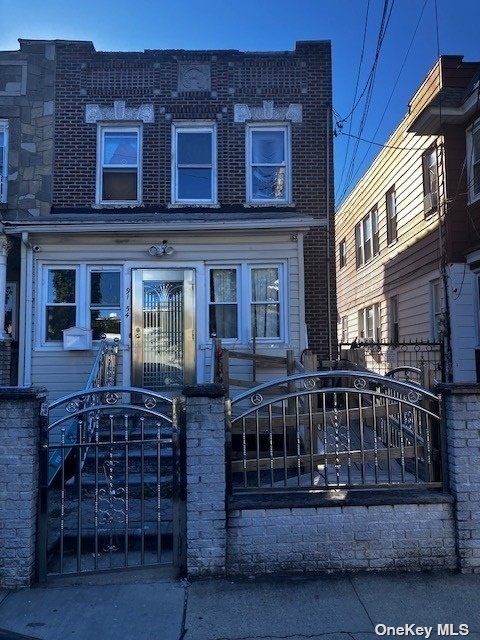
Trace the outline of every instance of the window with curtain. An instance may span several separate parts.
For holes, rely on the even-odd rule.
[[[210,290],[209,307],[209,336],[227,339],[238,339],[238,312],[237,271],[233,268],[210,268],[209,286]]]
[[[289,198],[288,136],[286,127],[252,127],[248,130],[249,136],[249,192],[248,196],[250,201],[264,201],[287,202]]]
[[[252,326],[251,328],[252,336],[256,338],[280,338],[280,307],[279,284],[279,269],[276,267],[256,267],[251,269],[251,318]]]

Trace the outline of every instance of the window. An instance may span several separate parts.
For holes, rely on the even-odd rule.
[[[346,264],[347,253],[346,243],[346,239],[343,239],[339,244],[339,265],[340,269],[343,268]]]
[[[140,127],[121,128],[117,127],[100,127],[99,131],[98,182],[97,199],[99,203],[120,203],[131,204],[140,202]]]
[[[376,207],[355,226],[356,261],[357,269],[370,261],[373,257],[379,253],[378,211]]]
[[[238,303],[237,280],[237,270],[234,268],[211,268],[209,274],[209,287],[210,291],[209,304],[209,333],[210,337],[217,337],[227,339],[238,339]]]
[[[358,313],[358,325],[359,339],[371,341],[380,342],[381,338],[380,311],[380,304],[376,302],[376,304],[360,309]]]
[[[425,152],[422,157],[424,194],[424,212],[427,214],[437,209],[438,203],[438,184],[437,161],[437,156],[436,149],[433,147]]]
[[[59,343],[63,344],[63,330],[75,326],[92,328],[92,340],[99,340],[104,333],[110,339],[120,337],[122,309],[121,300],[121,271],[119,267],[107,266],[90,266],[83,264],[81,265],[44,266],[42,272],[43,296],[39,310],[42,321],[39,330],[37,346],[59,348]]]
[[[208,279],[209,287],[208,309],[209,335],[245,344],[254,339],[258,341],[286,341],[286,317],[283,270],[285,265],[255,264],[242,263],[237,265],[210,266]]]
[[[253,126],[247,128],[247,198],[249,202],[255,202],[286,203],[291,201],[290,190],[290,143],[289,128],[285,126],[268,127],[264,126]]]
[[[386,194],[386,207],[387,229],[387,242],[389,245],[397,240],[397,220],[396,199],[396,195],[395,188],[391,188]]]
[[[280,338],[280,311],[279,288],[279,275],[278,268],[274,267],[251,268],[251,307],[252,337],[257,338]]]
[[[390,341],[396,344],[399,342],[399,331],[398,308],[398,297],[394,296],[390,298]]]
[[[96,340],[100,339],[104,333],[108,339],[120,338],[121,315],[120,300],[120,272],[111,270],[100,271],[93,268],[90,272],[90,326],[92,330],[92,339]]]
[[[467,152],[467,161],[468,197],[470,203],[480,198],[480,120],[477,120],[467,131],[467,144],[466,148]]]
[[[341,343],[347,343],[348,341],[348,317],[344,315],[341,319]]]
[[[441,336],[442,322],[442,301],[440,280],[437,280],[430,282],[431,319],[431,336],[433,341],[439,341]]]
[[[5,203],[7,199],[8,165],[8,122],[4,120],[0,120],[0,203]]]
[[[215,129],[214,125],[202,126],[180,126],[174,125],[173,132],[174,138],[173,142],[172,201],[176,203],[215,203],[217,198],[216,189],[216,150]]]
[[[45,320],[45,332],[44,336],[46,342],[59,341],[63,341],[63,330],[76,325],[77,311],[77,272],[75,268],[67,268],[55,269],[51,268],[46,271],[46,297]]]

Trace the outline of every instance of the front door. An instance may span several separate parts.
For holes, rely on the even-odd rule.
[[[195,382],[194,289],[194,271],[189,269],[133,269],[132,274],[133,291],[132,334],[132,382],[134,386],[156,391]]]

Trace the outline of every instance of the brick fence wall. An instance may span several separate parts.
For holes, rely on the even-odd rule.
[[[36,535],[39,468],[39,408],[46,395],[43,390],[33,389],[0,388],[0,587],[9,588],[24,587],[30,585],[34,577],[36,554]]]

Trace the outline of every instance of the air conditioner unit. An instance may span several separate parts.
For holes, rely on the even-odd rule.
[[[423,201],[424,207],[424,212],[427,213],[438,208],[438,196],[437,192],[432,192],[427,194],[426,194]]]

